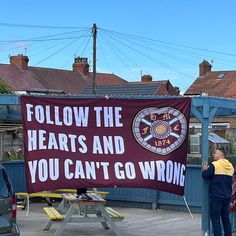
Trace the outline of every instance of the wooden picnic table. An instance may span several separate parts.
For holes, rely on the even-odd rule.
[[[94,190],[87,190],[87,194],[88,193],[90,194],[95,193],[103,197],[104,198],[110,193],[106,191],[100,191],[95,188],[92,189]],[[55,193],[75,193],[78,191],[75,189],[57,189],[52,191]]]
[[[47,214],[49,219],[43,230],[49,230],[53,223],[59,224],[53,236],[60,236],[67,225],[75,223],[78,225],[78,223],[100,222],[104,229],[109,229],[113,231],[117,236],[123,236],[121,231],[115,223],[115,219],[118,219],[119,217],[113,217],[112,212],[110,212],[111,208],[106,210],[105,203],[107,201],[97,194],[83,194],[79,196],[75,194],[71,193],[65,193],[61,194],[62,200],[57,209],[53,208],[48,208],[50,207],[44,209]],[[120,215],[120,222],[125,216]],[[117,212],[113,213],[114,215],[119,213]],[[65,207],[68,203],[69,207]]]
[[[14,194],[19,198],[22,198],[23,200],[22,204],[21,204],[16,207],[23,209],[27,208],[27,212],[26,215],[28,215],[29,211],[29,206],[30,198],[40,197],[41,198],[45,199],[49,206],[52,205],[51,199],[62,199],[62,193],[76,193],[76,189],[55,189],[57,190],[50,191],[46,191],[31,193],[30,194],[26,192],[18,192]],[[93,190],[88,190],[87,193],[91,194],[95,193],[99,195],[104,198],[109,194],[109,192],[101,191],[97,191],[96,187],[95,189],[94,187]]]

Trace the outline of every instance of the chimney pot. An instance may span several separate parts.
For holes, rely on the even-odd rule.
[[[74,60],[73,67],[73,71],[79,71],[83,74],[87,76],[89,75],[89,69],[88,58],[80,57],[76,57]]]
[[[141,77],[141,81],[144,82],[152,82],[152,76],[150,75],[142,75]]]
[[[23,70],[27,70],[28,69],[28,65],[29,59],[28,57],[23,55],[24,54],[19,54],[15,56],[10,56],[10,64],[18,66],[19,68]]]
[[[199,64],[199,76],[204,76],[206,73],[211,71],[212,66],[208,61],[204,60],[203,59],[202,63]]]

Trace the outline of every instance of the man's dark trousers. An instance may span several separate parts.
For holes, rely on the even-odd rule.
[[[225,235],[226,236],[232,236],[232,232],[231,225],[229,217],[229,212],[230,198],[211,198],[210,201],[210,216],[211,218],[214,235],[215,236],[222,236],[222,232],[221,221],[222,220],[223,227]]]

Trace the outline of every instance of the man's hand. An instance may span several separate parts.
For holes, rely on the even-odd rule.
[[[207,170],[209,166],[207,162],[202,162],[202,168],[203,170]]]

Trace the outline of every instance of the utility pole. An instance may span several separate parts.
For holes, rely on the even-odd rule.
[[[97,29],[96,24],[93,24],[92,32],[93,36],[93,95],[96,95],[96,45]]]

